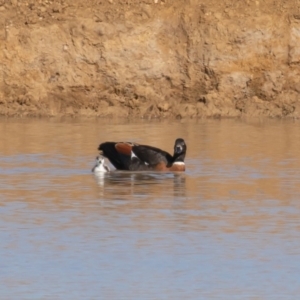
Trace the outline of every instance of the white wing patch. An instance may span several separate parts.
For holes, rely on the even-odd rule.
[[[148,163],[140,160],[132,150],[131,153],[131,159],[136,158],[143,164],[146,165],[150,165]]]
[[[138,158],[132,150],[131,153],[131,159],[135,157]]]

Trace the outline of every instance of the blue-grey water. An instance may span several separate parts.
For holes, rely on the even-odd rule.
[[[0,299],[293,299],[298,299],[300,291],[300,121],[271,120],[267,121],[219,120],[184,121],[168,122],[162,121],[66,120],[44,120],[0,119]],[[91,173],[99,143],[105,141],[133,141],[158,147],[170,152],[177,137],[184,137],[188,148],[186,160],[187,170],[184,174],[112,172],[98,177]]]

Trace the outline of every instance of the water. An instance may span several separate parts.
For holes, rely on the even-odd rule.
[[[300,131],[298,122],[277,120],[266,121],[214,120],[163,122],[96,120],[13,120],[0,119],[0,242],[0,299],[296,299],[300,293],[300,204],[299,200],[300,182]],[[159,147],[171,152],[176,137],[184,137],[188,148],[186,161],[187,171],[183,174],[114,172],[96,178],[91,172],[99,143],[105,141],[134,141]]]

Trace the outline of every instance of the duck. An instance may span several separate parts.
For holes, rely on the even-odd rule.
[[[157,171],[185,171],[185,165],[184,161],[187,149],[185,141],[181,138],[176,138],[174,146],[174,154],[172,155],[165,151],[155,147],[131,142],[105,142],[100,144],[98,148],[100,154],[107,158],[117,170],[138,171],[146,171],[150,170]]]
[[[96,157],[96,162],[93,168],[92,167],[92,172],[95,173],[105,173],[110,171],[110,168],[105,164],[105,160],[103,156],[100,155]]]

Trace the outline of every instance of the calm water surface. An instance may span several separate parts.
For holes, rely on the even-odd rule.
[[[140,122],[82,120],[76,121],[32,120],[12,120],[0,119],[0,299],[297,299],[300,293],[300,123],[291,121],[265,121],[217,120],[162,122]],[[99,143],[107,140],[139,142],[159,147],[171,152],[176,137],[185,138],[188,148],[185,174],[139,173],[113,172],[101,177],[95,177],[91,172]]]

